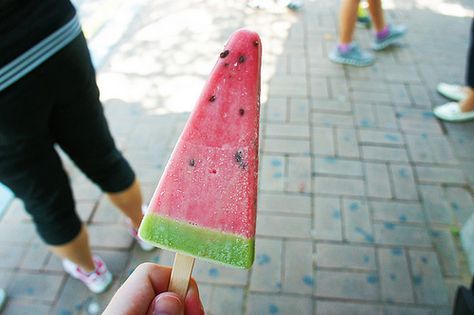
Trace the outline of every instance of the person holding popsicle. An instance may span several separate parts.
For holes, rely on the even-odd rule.
[[[0,181],[12,190],[24,203],[26,209],[32,217],[39,235],[54,253],[62,258],[64,269],[72,276],[82,281],[92,292],[101,293],[111,284],[112,276],[103,260],[98,256],[92,254],[89,244],[87,230],[76,212],[74,198],[68,177],[55,146],[60,147],[88,177],[107,193],[113,203],[129,218],[131,234],[138,240],[136,232],[142,219],[142,199],[139,184],[132,169],[116,146],[108,127],[100,100],[93,67],[86,42],[81,30],[75,9],[69,0],[18,1],[14,0],[0,1],[0,118]],[[149,250],[154,248],[139,240],[141,248]]]
[[[362,67],[372,65],[375,61],[375,57],[370,53],[362,50],[358,47],[357,43],[353,42],[353,36],[357,18],[357,14],[360,0],[343,0],[340,11],[340,29],[339,42],[336,48],[329,55],[329,59],[336,63]],[[384,49],[395,43],[406,34],[406,27],[401,25],[390,25],[385,22],[381,0],[368,0],[369,10],[372,17],[372,23],[376,31],[372,45],[372,50],[379,51]]]

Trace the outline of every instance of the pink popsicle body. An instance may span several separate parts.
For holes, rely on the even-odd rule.
[[[255,232],[258,163],[259,109],[261,53],[261,41],[256,33],[246,30],[238,30],[230,38],[219,58],[187,123],[177,143],[154,195],[140,230],[140,236],[160,247],[168,248],[202,258],[240,267],[249,267],[253,258],[253,243]],[[237,262],[235,258],[247,249],[251,251],[244,262]],[[202,238],[194,243],[194,238]]]

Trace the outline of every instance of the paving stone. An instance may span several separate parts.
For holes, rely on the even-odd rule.
[[[233,287],[214,287],[214,296],[211,301],[211,303],[207,305],[206,313],[211,314],[226,314],[233,315],[231,314],[239,315],[243,313],[244,292],[243,288]]]
[[[348,101],[342,100],[336,100],[332,99],[328,100],[316,99],[312,101],[312,109],[317,111],[318,112],[336,112],[340,114],[346,114],[350,113],[352,109],[350,104]]]
[[[304,125],[282,124],[275,124],[266,124],[264,128],[265,128],[265,134],[267,137],[286,138],[309,138],[309,127]]]
[[[343,199],[343,208],[344,218],[343,223],[345,240],[352,242],[356,242],[373,243],[374,241],[373,233],[369,210],[365,201],[356,199],[347,199]]]
[[[432,310],[428,308],[411,307],[403,306],[384,306],[384,315],[432,315]]]
[[[352,303],[337,301],[316,301],[316,315],[338,315],[342,314],[361,315],[381,315],[382,313],[381,307],[379,305],[371,304]]]
[[[337,155],[341,157],[356,158],[360,158],[360,152],[356,133],[354,129],[341,128],[337,128],[336,133]],[[330,155],[332,154],[327,154]]]
[[[282,291],[287,293],[304,294],[311,295],[312,293],[314,281],[313,274],[313,244],[309,241],[295,241],[289,240],[284,243],[284,267],[282,283]]]
[[[87,313],[87,304],[93,301],[97,303],[98,302],[91,297],[91,293],[83,283],[73,278],[68,276],[61,290],[56,304],[54,308],[54,312],[50,313],[51,314],[59,315],[66,314],[76,314]]]
[[[293,238],[310,238],[311,223],[307,218],[290,216],[277,215],[259,214],[257,221],[257,235],[264,236],[284,237]]]
[[[458,158],[468,160],[472,160],[473,153],[474,141],[469,135],[471,130],[463,130],[463,132],[449,132],[448,135],[451,141],[455,154]]]
[[[466,181],[463,173],[461,169],[455,168],[442,167],[426,166],[416,165],[415,168],[417,175],[419,181],[423,183],[429,183],[460,184],[464,184]]]
[[[408,119],[400,118],[399,123],[401,130],[407,133],[418,133],[437,134],[441,135],[443,133],[439,123],[431,119]]]
[[[292,74],[290,75],[285,74],[281,74],[272,78],[270,85],[270,91],[272,95],[277,96],[294,96],[303,97],[307,96],[308,91],[307,90],[307,81],[305,76]]]
[[[313,237],[318,240],[331,240],[342,241],[342,217],[341,204],[339,198],[315,197],[314,200],[314,218],[313,227],[314,225]]]
[[[331,113],[313,112],[312,115],[312,121],[314,125],[319,126],[329,127],[333,126],[348,127],[353,127],[354,123],[352,115],[340,114]]]
[[[271,213],[294,214],[299,214],[309,216],[311,213],[311,197],[306,195],[296,194],[280,194],[260,192],[258,199],[258,213],[266,212]]]
[[[362,145],[361,147],[363,158],[366,160],[370,160],[386,162],[386,161],[403,162],[408,162],[408,158],[407,154],[406,149],[397,147],[373,146],[366,145]]]
[[[49,315],[52,308],[48,305],[44,305],[33,302],[23,301],[7,301],[5,308],[2,313],[2,315],[22,315],[26,314],[45,315]]]
[[[27,248],[26,253],[19,265],[21,269],[34,270],[38,271],[42,269],[50,255],[49,251],[45,244],[40,241],[35,241],[30,244]]]
[[[105,223],[126,223],[126,217],[122,214],[120,210],[115,207],[115,206],[105,194],[100,199],[96,210],[93,215],[92,219],[92,223],[98,223],[102,224]]]
[[[431,108],[431,100],[429,95],[427,91],[423,85],[413,84],[411,84],[407,86],[412,99],[413,104],[416,106],[427,108]]]
[[[2,221],[0,224],[0,242],[5,242],[15,244],[23,244],[28,243],[32,240],[37,237],[35,230],[34,225],[30,223],[11,223]],[[12,239],[12,235],[16,235],[14,239]]]
[[[356,273],[357,272],[336,271],[322,270],[316,270],[316,280],[315,285],[316,289],[315,293],[317,298],[333,298],[357,300],[372,301],[377,301],[379,297],[379,278],[377,274],[372,272]]]
[[[390,178],[387,165],[380,163],[375,163],[366,162],[364,165],[367,192],[367,196],[371,197],[386,198],[391,198],[392,194],[390,182]]]
[[[367,144],[390,145],[395,145],[400,146],[404,144],[404,141],[402,136],[400,133],[389,130],[385,130],[363,129],[359,129],[359,138],[362,144]]]
[[[246,315],[263,315],[286,314],[313,314],[312,302],[311,298],[305,297],[297,297],[285,295],[270,295],[264,294],[252,293],[248,295]]]
[[[377,122],[374,110],[372,105],[364,103],[360,103],[362,104],[354,104],[354,119],[357,126],[362,127],[368,128],[371,127],[375,127],[377,126]]]
[[[280,240],[273,240],[258,238],[256,242],[256,256],[254,265],[252,269],[250,281],[250,291],[269,292],[280,292],[282,288],[282,254],[283,242]]]
[[[377,120],[377,125],[379,128],[390,129],[398,129],[398,125],[395,111],[393,107],[391,106],[385,106],[377,105],[375,108],[375,112]]]
[[[291,97],[289,103],[289,119],[288,117],[289,122],[294,123],[309,123],[310,114],[309,100],[305,98],[303,98]]]
[[[377,244],[389,245],[406,246],[412,246],[431,247],[431,241],[428,232],[422,227],[413,226],[409,226],[392,223],[387,222],[382,224],[378,223],[374,223],[375,240]]]
[[[314,192],[321,194],[343,195],[350,196],[364,196],[364,192],[365,190],[363,180],[360,179],[350,178],[320,177],[316,177],[314,180]]]
[[[457,159],[456,159],[449,143],[445,137],[436,135],[431,135],[424,133],[420,134],[414,135],[406,135],[407,143],[411,157],[414,162],[444,164],[453,165],[457,165],[458,163]]]
[[[270,191],[284,191],[285,185],[285,159],[283,156],[271,155],[263,155],[260,159],[260,163],[259,184],[261,190]]]
[[[332,128],[312,127],[312,153],[322,155],[335,155],[335,150],[334,133]]]
[[[430,232],[436,252],[438,253],[439,260],[444,276],[451,277],[458,277],[460,274],[460,265],[455,243],[451,234],[450,230],[444,229],[432,229]]]
[[[198,283],[218,284],[227,285],[238,286],[242,286],[246,285],[249,271],[225,266],[207,262],[202,260],[197,260],[194,267],[193,272],[193,276]]]
[[[264,143],[264,152],[267,153],[295,154],[308,155],[310,152],[309,140],[300,140],[292,139],[294,140],[284,139],[266,139]]]
[[[371,201],[370,206],[372,210],[374,221],[380,221],[398,223],[424,223],[424,214],[420,203],[416,202],[407,202],[385,201]]]
[[[96,206],[96,202],[79,202],[77,203],[76,204],[76,210],[80,218],[83,222],[89,222],[94,211]]]
[[[330,97],[333,98],[340,98],[345,97],[343,98],[348,99],[348,94],[349,96],[350,89],[348,85],[349,82],[345,78],[329,77],[328,78],[330,90]]]
[[[384,75],[386,79],[390,82],[414,83],[421,83],[421,80],[415,68],[410,65],[400,65],[402,64],[392,65],[384,64],[383,68],[384,70]]]
[[[418,200],[418,195],[415,182],[413,173],[411,167],[408,165],[401,165],[391,164],[390,169],[392,177],[395,196],[398,199],[414,200]]]
[[[390,82],[388,85],[389,92],[390,96],[392,102],[396,104],[411,104],[412,101],[408,92],[405,84],[401,83]]]
[[[403,249],[399,247],[393,247],[391,248],[379,248],[377,252],[380,269],[381,289],[381,293],[383,301],[389,303],[399,302],[402,303],[414,303],[414,294],[411,282],[407,258]]]
[[[418,185],[422,198],[422,204],[428,220],[430,223],[449,224],[453,223],[453,215],[450,208],[445,192],[443,188],[439,186],[429,185]]]
[[[345,269],[364,270],[368,271],[377,269],[376,265],[375,252],[373,247],[353,245],[338,243],[339,244],[329,243],[317,243],[316,248],[316,263],[318,268],[338,268]]]
[[[419,303],[430,305],[448,305],[448,294],[445,282],[444,281],[439,263],[435,253],[432,251],[410,250],[409,255],[413,278],[412,279],[417,301]]]
[[[14,198],[7,208],[4,211],[3,215],[1,216],[0,217],[2,222],[6,222],[23,223],[31,222],[31,218],[30,217],[26,211],[23,203],[20,199],[16,198]]]
[[[16,298],[25,298],[51,302],[53,302],[60,289],[64,279],[63,275],[51,274],[43,274],[21,272],[17,272],[15,275],[13,280],[7,289],[9,296]]]
[[[0,242],[0,257],[3,257],[0,261],[0,268],[4,268],[13,269],[19,265],[25,252],[27,248],[23,245],[14,244],[5,242]]]
[[[317,157],[313,159],[313,168],[316,174],[337,175],[341,175],[361,177],[363,176],[362,169],[362,164],[360,161],[335,158],[331,156],[328,156],[323,158]]]
[[[312,178],[311,173],[311,157],[298,157],[290,156],[288,159],[288,180],[287,191],[292,192],[307,193],[311,193],[311,182]]]
[[[390,103],[391,99],[390,100],[390,95],[385,92],[375,91],[364,91],[356,90],[351,93],[352,100],[356,102],[365,102],[386,103]]]
[[[88,226],[88,230],[90,243],[92,247],[108,248],[123,249],[129,249],[133,241],[132,237],[128,233],[125,225],[102,225],[94,224]]]
[[[327,80],[325,78],[321,78],[311,77],[310,84],[310,93],[311,97],[318,99],[328,99],[329,97],[329,89]]]
[[[446,195],[453,214],[457,221],[459,226],[463,226],[468,220],[474,212],[474,201],[470,193],[467,189],[459,187],[446,187]]]

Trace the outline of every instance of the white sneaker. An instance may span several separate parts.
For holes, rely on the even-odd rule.
[[[461,101],[467,97],[467,95],[465,91],[463,86],[459,85],[449,84],[443,83],[439,83],[437,87],[437,90],[439,93],[447,98],[457,102]]]
[[[464,112],[462,113],[458,102],[451,102],[437,107],[433,111],[434,115],[440,119],[450,122],[461,122],[470,120],[474,120],[474,111]]]
[[[7,298],[5,290],[0,288],[0,312],[5,304]]]
[[[72,262],[66,259],[62,260],[63,267],[66,272],[73,277],[83,282],[92,292],[97,293],[102,293],[108,288],[112,281],[112,274],[109,272],[105,263],[99,256],[94,255],[93,257],[94,263],[96,267],[95,271],[88,273],[83,270],[78,266]]]

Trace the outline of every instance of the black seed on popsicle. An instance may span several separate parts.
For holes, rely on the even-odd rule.
[[[245,60],[245,58],[242,54],[239,58],[239,63],[243,63]]]
[[[214,95],[212,95],[209,99],[210,102],[214,102],[216,100],[216,96]]]
[[[240,150],[236,152],[234,157],[236,162],[239,164],[239,168],[240,166],[244,170],[247,165],[248,164],[244,162],[243,157],[243,152]]]
[[[229,66],[229,63],[225,63],[224,66],[227,67]]]
[[[240,108],[239,111],[239,115],[242,116],[244,115],[245,111],[243,108]]]
[[[195,166],[195,160],[194,159],[190,159],[189,161],[189,165],[193,167]]]
[[[229,52],[229,50],[226,50],[220,53],[220,58],[224,58],[228,56]]]
[[[254,41],[254,46],[259,46],[259,41]]]

